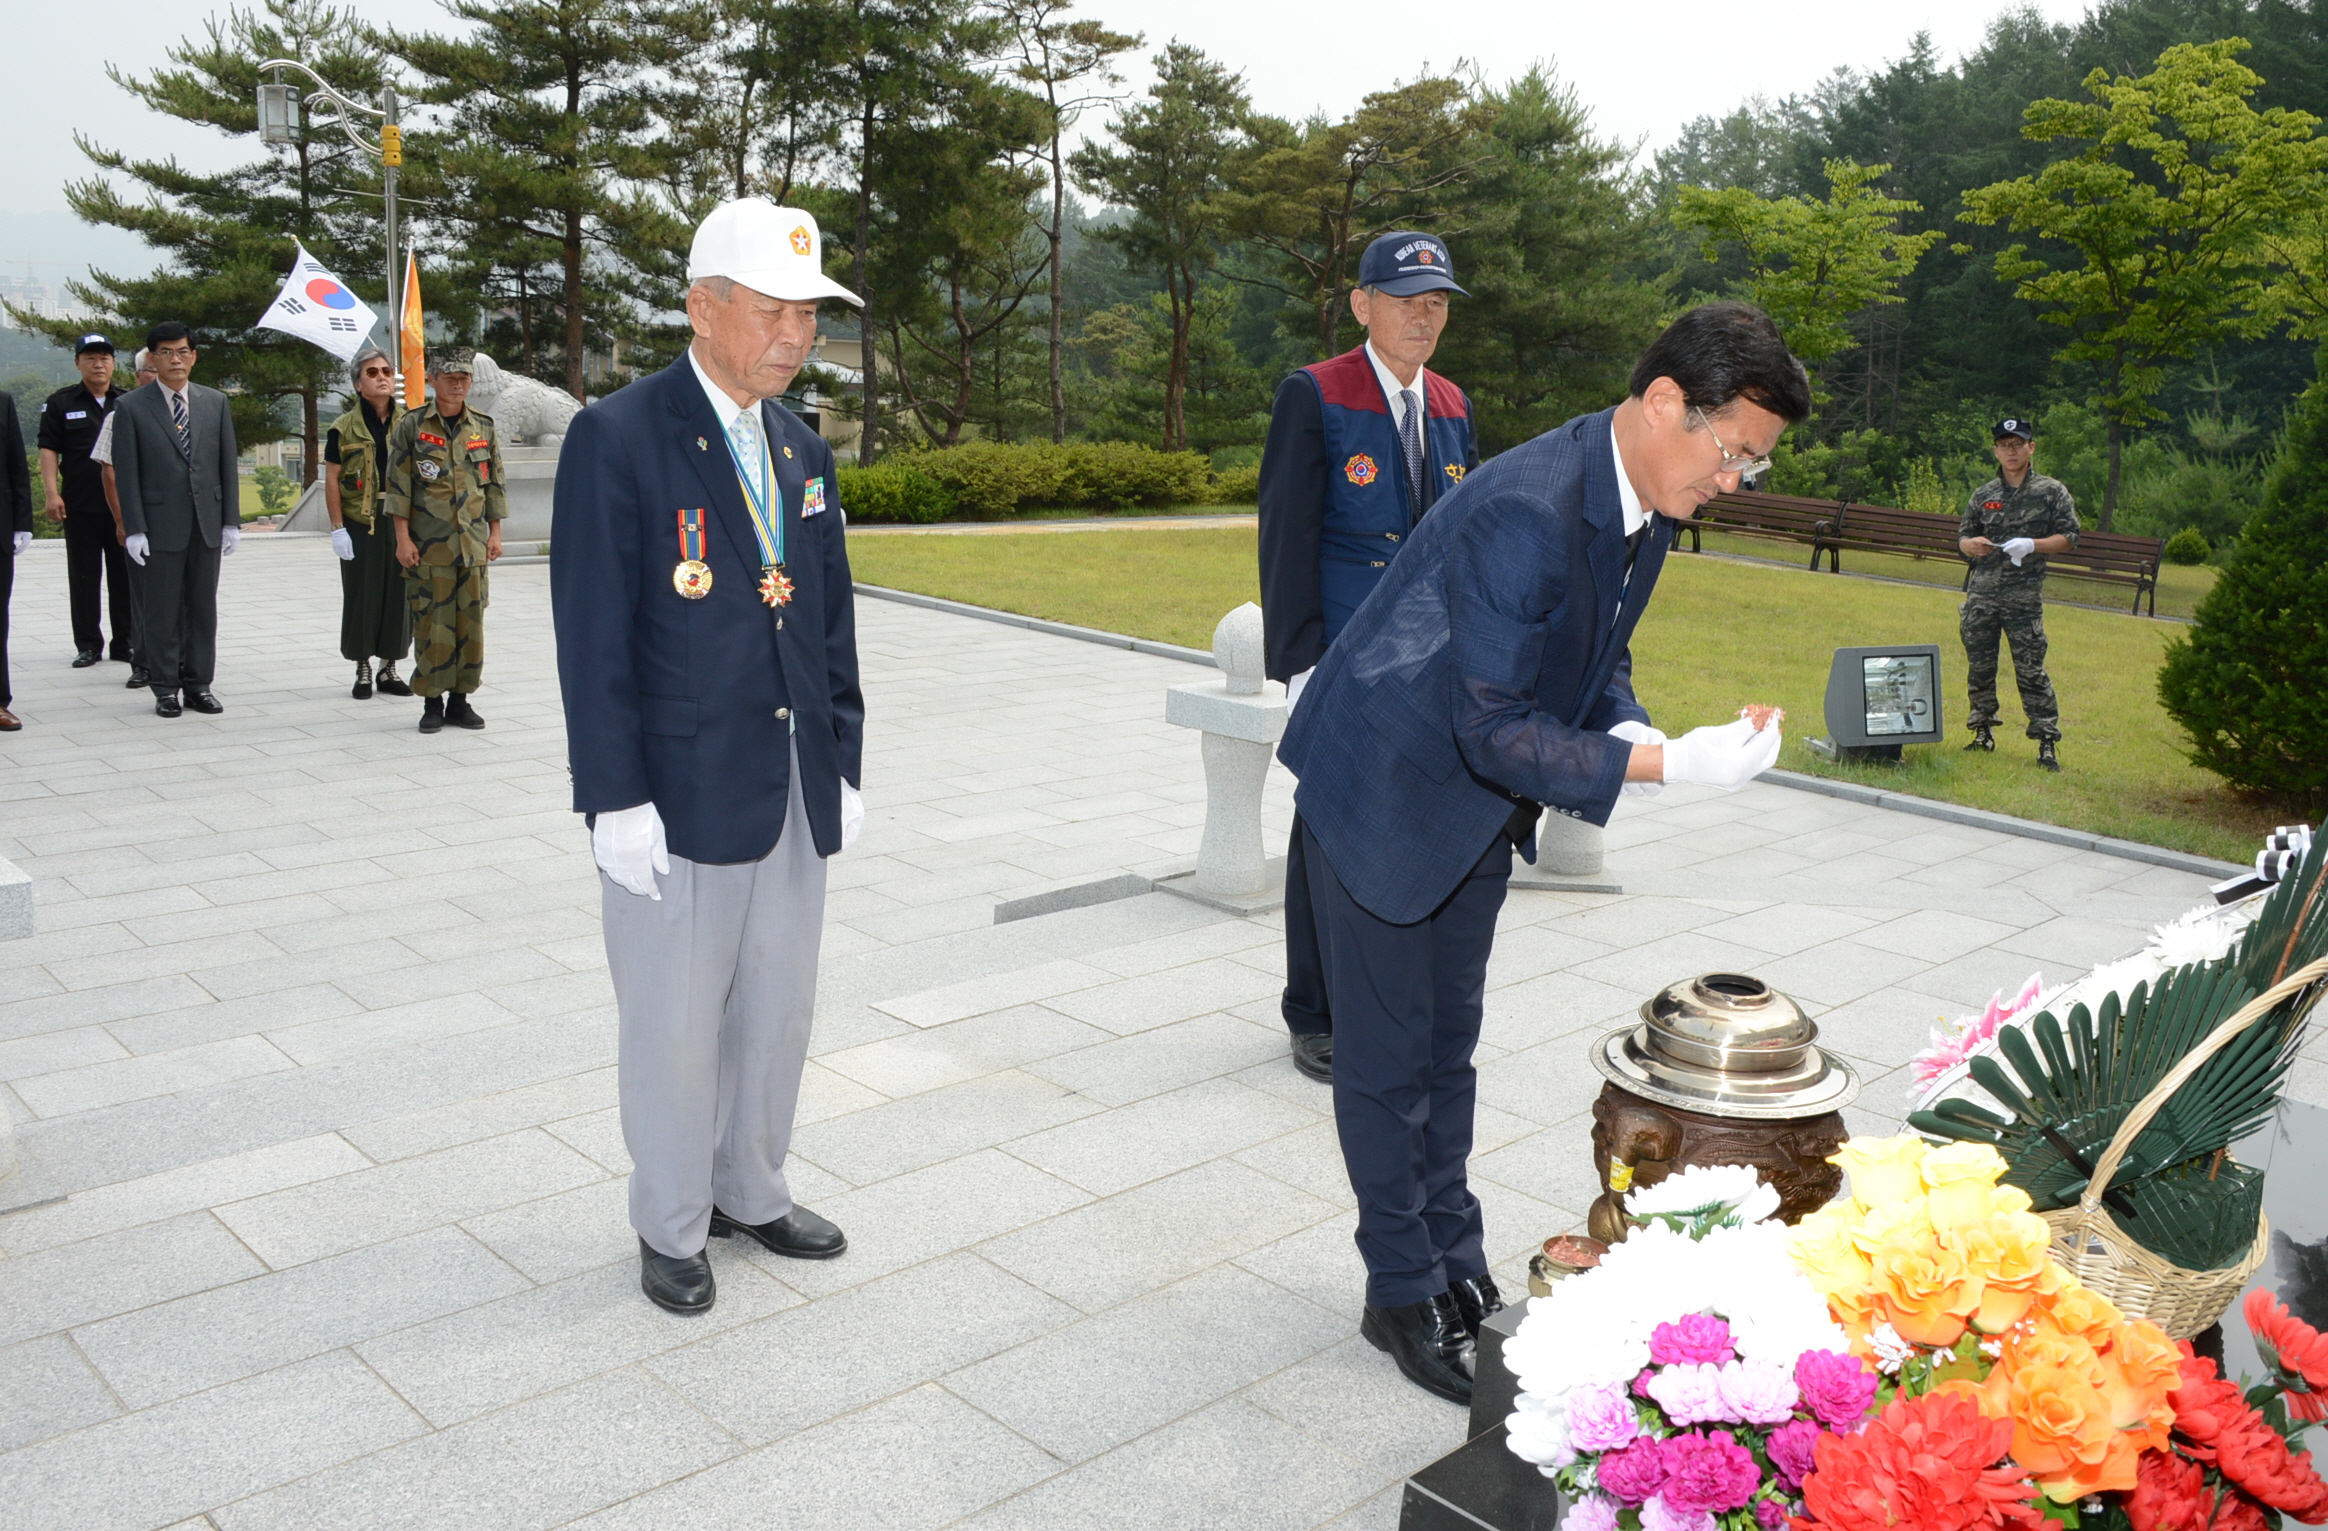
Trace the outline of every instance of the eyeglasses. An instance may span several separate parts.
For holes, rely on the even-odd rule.
[[[366,378],[387,378],[393,376],[392,370],[384,366],[378,367],[367,366],[362,371],[362,376]]]
[[[1722,455],[1717,473],[1737,474],[1742,477],[1754,477],[1768,471],[1772,465],[1768,456],[1749,458],[1730,454],[1713,428],[1710,419],[1702,408],[1693,407],[1693,411]]]
[[[191,346],[165,346],[154,350],[149,354],[158,359],[178,359],[191,358],[195,353]]]

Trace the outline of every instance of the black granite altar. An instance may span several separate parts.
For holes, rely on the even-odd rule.
[[[1413,1475],[1404,1487],[1400,1531],[1552,1531],[1560,1518],[1558,1491],[1534,1467],[1511,1453],[1504,1439],[1504,1421],[1512,1409],[1518,1382],[1502,1361],[1502,1342],[1515,1331],[1529,1304],[1522,1300],[1489,1320],[1477,1360],[1469,1438],[1462,1446]],[[2248,1287],[2272,1290],[2295,1316],[2328,1331],[2328,1109],[2282,1101],[2272,1120],[2232,1150],[2240,1161],[2266,1170],[2264,1209],[2271,1226],[2269,1253]],[[2196,1337],[2194,1348],[2219,1360],[2227,1377],[2252,1383],[2263,1380],[2264,1370],[2236,1303],[2221,1324]]]

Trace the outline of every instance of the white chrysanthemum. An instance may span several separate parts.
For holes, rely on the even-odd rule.
[[[1565,1409],[1523,1393],[1515,1402],[1515,1410],[1506,1419],[1507,1439],[1516,1455],[1537,1465],[1543,1476],[1551,1477],[1557,1470],[1574,1464],[1578,1457],[1568,1431]]]
[[[2174,968],[2200,962],[2214,961],[2226,955],[2248,923],[2243,913],[2202,906],[2156,929],[2147,950],[2166,967]]]
[[[1758,1222],[1778,1210],[1778,1192],[1764,1183],[1755,1167],[1740,1165],[1701,1165],[1688,1167],[1653,1185],[1632,1190],[1626,1197],[1626,1212],[1637,1219],[1658,1216],[1705,1216],[1721,1212],[1742,1222]]]

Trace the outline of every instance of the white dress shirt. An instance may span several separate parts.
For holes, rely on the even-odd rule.
[[[1629,538],[1647,524],[1648,514],[1626,470],[1624,455],[1612,420],[1611,439],[1622,512],[1624,533]]]
[[[1424,406],[1424,370],[1418,366],[1413,384],[1402,384],[1368,340],[1364,347],[1392,415],[1395,434],[1403,427],[1404,421],[1400,395],[1407,390],[1414,393],[1418,410]],[[1423,420],[1417,419],[1418,432],[1423,431]]]

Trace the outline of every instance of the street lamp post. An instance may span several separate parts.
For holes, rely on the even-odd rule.
[[[282,82],[280,71],[291,68],[306,76],[317,88],[310,101],[323,100],[339,110],[339,124],[353,145],[381,159],[383,170],[384,216],[386,249],[387,351],[391,366],[402,372],[400,283],[397,187],[403,157],[397,95],[392,85],[382,87],[379,107],[369,107],[342,94],[305,64],[293,59],[270,59],[259,66],[272,75],[258,86],[258,120],[262,141],[272,145],[290,144],[294,135],[297,87]],[[378,143],[359,133],[350,115],[359,113],[382,120]]]

